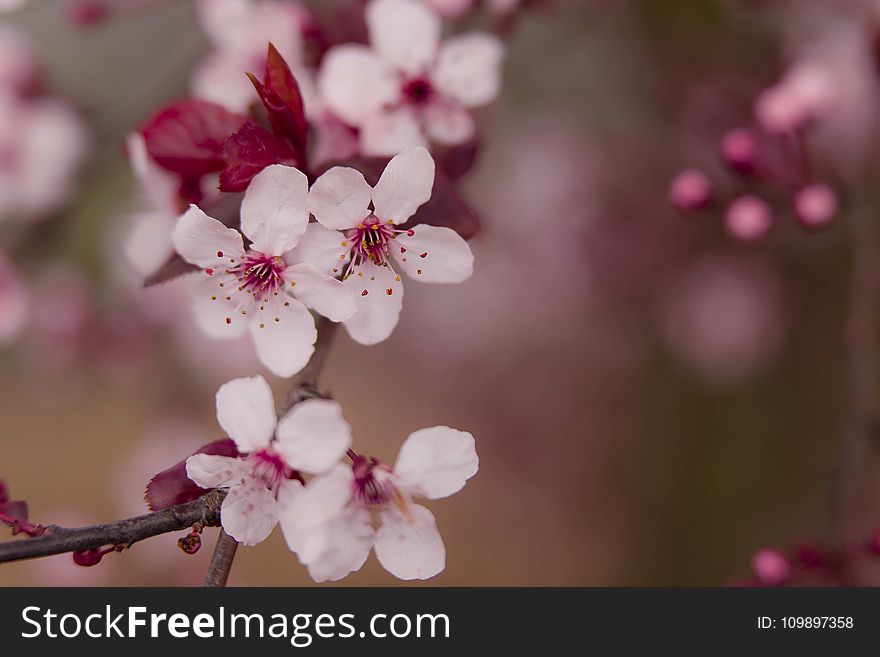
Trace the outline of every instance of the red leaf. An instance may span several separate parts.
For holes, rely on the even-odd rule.
[[[248,75],[267,110],[270,123],[277,136],[286,140],[292,147],[302,162],[306,151],[309,126],[305,113],[302,95],[298,83],[286,62],[271,42],[268,47],[267,62],[262,83],[252,75]]]
[[[267,130],[250,121],[243,125],[226,141],[223,152],[227,164],[220,175],[220,190],[224,192],[239,192],[245,190],[253,177],[269,165],[280,163],[295,166],[301,164],[290,147]]]
[[[178,463],[152,477],[146,488],[144,499],[151,511],[159,511],[175,505],[194,500],[204,495],[206,491],[189,479],[186,473],[186,458]],[[239,455],[234,442],[227,437],[208,444],[199,449],[195,454],[207,454],[234,457]]]
[[[223,157],[223,144],[247,119],[242,116],[231,113],[218,105],[195,99],[186,99],[162,109],[140,129],[145,139],[148,153],[162,167],[178,175],[184,188],[205,175],[222,170],[225,163]]]

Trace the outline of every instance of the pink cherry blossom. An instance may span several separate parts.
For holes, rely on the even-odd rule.
[[[25,99],[0,91],[0,219],[13,218],[30,220],[40,218],[56,210],[69,199],[75,189],[75,170],[85,156],[87,140],[83,125],[73,111],[64,102],[48,99]]]
[[[429,579],[445,569],[445,548],[433,515],[428,509],[411,501],[414,496],[435,499],[447,497],[462,489],[468,479],[476,474],[479,463],[472,434],[444,426],[417,430],[405,440],[393,467],[375,459],[356,455],[351,468],[341,464],[308,482],[305,487],[287,487],[278,497],[282,507],[280,521],[286,541],[317,582],[338,580],[361,568],[373,547],[379,561],[388,572],[401,579]],[[375,530],[372,520],[372,508],[378,509],[380,524]]]
[[[220,387],[216,396],[217,420],[243,456],[235,458],[217,455],[197,454],[188,458],[186,464],[187,474],[192,481],[205,488],[229,488],[221,509],[221,523],[226,532],[244,545],[254,545],[267,538],[278,522],[279,507],[277,498],[300,486],[298,473],[319,474],[333,467],[342,457],[351,444],[350,428],[343,418],[341,408],[336,402],[324,399],[312,399],[297,404],[279,420],[276,416],[272,392],[264,378],[258,377],[234,379]]]
[[[675,177],[670,185],[668,194],[671,202],[682,211],[694,211],[702,209],[709,205],[712,199],[712,185],[707,175],[700,170],[691,168],[683,170]]]
[[[272,42],[297,76],[302,68],[302,28],[307,16],[306,9],[298,2],[287,0],[277,2],[269,0],[199,0],[197,7],[199,22],[215,48],[196,69],[193,79],[193,92],[195,96],[218,104],[234,112],[244,113],[257,98],[254,88],[244,73],[249,72],[260,73],[265,66],[267,43]]]
[[[472,10],[476,4],[476,0],[424,0],[424,2],[436,12],[445,18],[450,19],[455,19],[460,18]]]
[[[14,265],[0,252],[0,346],[8,344],[13,341],[20,335],[26,324],[30,312],[31,302],[24,282]]]
[[[206,277],[195,296],[195,316],[207,334],[216,338],[233,338],[250,329],[261,362],[278,376],[292,376],[304,366],[311,355],[316,337],[315,325],[307,306],[334,321],[346,321],[356,312],[356,306],[348,287],[307,263],[289,264],[284,256],[297,245],[308,224],[308,189],[306,175],[292,167],[274,164],[255,176],[245,194],[241,208],[241,231],[252,243],[246,250],[240,233],[207,215],[194,205],[180,218],[173,234],[174,247],[184,259],[202,269]]]
[[[410,0],[372,0],[367,4],[366,17],[371,46],[348,44],[334,47],[327,53],[318,77],[318,91],[334,114],[347,123],[360,129],[361,151],[368,155],[394,155],[409,147],[427,144],[430,140],[442,144],[457,144],[469,140],[475,133],[474,119],[468,110],[492,101],[500,91],[500,67],[505,48],[497,38],[486,33],[472,32],[455,36],[440,44],[441,21],[439,17],[424,5]]]
[[[0,89],[6,89],[13,93],[24,93],[32,90],[39,80],[40,76],[40,64],[36,49],[32,41],[23,34],[5,25],[0,25]]]
[[[748,194],[735,199],[726,209],[724,217],[725,225],[730,235],[744,242],[750,242],[758,240],[764,236],[771,227],[773,220],[773,214],[770,205],[762,199],[756,196]]]
[[[827,113],[835,103],[837,93],[832,70],[813,62],[804,61],[790,69],[778,84],[764,91],[758,98],[755,105],[755,114],[762,127],[769,132],[787,133],[797,131]]]
[[[434,161],[424,148],[418,147],[406,151],[391,159],[374,189],[370,187],[361,173],[351,168],[333,167],[317,179],[309,194],[309,207],[319,223],[309,225],[299,245],[291,255],[291,260],[311,264],[327,274],[342,276],[344,284],[353,292],[358,311],[344,323],[349,334],[361,344],[374,344],[385,340],[396,326],[402,306],[403,288],[399,270],[418,281],[433,283],[459,283],[469,278],[473,270],[473,254],[465,241],[451,229],[422,224],[406,231],[395,228],[413,215],[418,208],[430,198],[435,174]]]
[[[129,136],[127,143],[130,163],[146,208],[132,217],[134,226],[126,241],[124,251],[127,260],[139,275],[146,277],[154,273],[166,263],[174,252],[172,234],[180,213],[177,179],[154,162],[147,152],[144,137],[139,133],[134,133]]]
[[[795,195],[793,201],[796,216],[803,225],[809,228],[818,228],[826,225],[833,220],[838,210],[838,202],[836,193],[827,185],[823,183],[814,183],[798,191]]]

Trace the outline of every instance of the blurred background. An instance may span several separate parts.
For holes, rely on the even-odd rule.
[[[340,332],[321,381],[343,406],[359,450],[391,461],[405,436],[417,428],[445,423],[474,433],[482,467],[460,495],[431,504],[447,546],[447,568],[432,585],[720,585],[746,577],[756,549],[828,540],[837,462],[848,413],[846,334],[851,268],[848,212],[877,216],[875,37],[880,24],[874,3],[693,0],[561,0],[524,9],[504,32],[509,48],[501,97],[479,113],[482,142],[478,162],[459,190],[480,214],[484,230],[470,242],[477,258],[475,276],[464,285],[411,288],[397,331],[379,347],[362,347]],[[233,376],[265,372],[244,342],[231,354],[200,334],[189,314],[185,281],[144,291],[122,256],[122,242],[138,203],[124,148],[125,137],[169,101],[188,95],[194,69],[211,47],[189,1],[150,3],[113,20],[87,21],[74,3],[33,1],[0,19],[0,28],[19,30],[41,61],[42,93],[64,102],[80,123],[63,154],[58,138],[50,139],[45,158],[77,161],[70,191],[38,220],[0,221],[0,243],[28,302],[4,296],[0,309],[11,317],[27,304],[26,319],[0,352],[0,473],[15,497],[28,500],[33,521],[76,526],[144,513],[142,495],[148,477],[222,435],[214,416],[214,391]],[[771,178],[745,183],[718,152],[728,130],[755,127],[755,100],[805,58],[823,65],[846,90],[831,95],[840,102],[810,134],[812,174],[833,186],[841,209],[822,231],[806,231]],[[202,551],[187,557],[174,544],[185,532],[156,537],[90,568],[75,567],[69,556],[0,566],[0,585],[197,585],[203,576],[217,530],[206,530]],[[309,585],[311,581],[276,531],[265,544],[238,552],[231,583],[239,585]],[[773,225],[761,239],[737,239],[724,212],[746,186],[772,200]],[[670,181],[686,167],[698,167],[711,181],[714,203],[700,214],[682,213],[669,198]],[[867,449],[859,462],[854,536],[868,535],[877,524],[876,452]],[[372,558],[340,585],[398,585]],[[272,379],[279,398],[285,382]]]

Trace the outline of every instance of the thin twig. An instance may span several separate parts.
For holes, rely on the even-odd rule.
[[[317,388],[317,379],[325,363],[327,354],[335,336],[338,325],[323,317],[319,317],[316,322],[317,336],[314,352],[306,365],[291,381],[290,387],[281,406],[279,415],[283,415],[295,405],[305,400],[322,396]],[[221,530],[204,583],[204,587],[225,587],[237,549],[237,541]]]
[[[0,543],[0,562],[7,562],[118,545],[130,546],[137,542],[157,535],[189,528],[198,523],[208,526],[218,526],[220,522],[220,507],[226,492],[214,490],[196,500],[168,508],[164,510],[106,524],[80,528],[48,527],[46,533],[37,537]]]
[[[842,438],[831,507],[831,534],[834,547],[842,548],[853,538],[857,516],[857,502],[861,489],[860,467],[867,447],[878,428],[878,391],[880,387],[878,371],[878,348],[877,341],[880,336],[880,254],[874,217],[866,207],[852,211],[849,224],[852,249],[852,272],[846,333],[846,349],[848,376],[849,416]],[[853,584],[853,572],[844,565],[841,574],[842,584]]]
[[[238,546],[238,542],[221,529],[209,567],[204,582],[204,587],[225,587]]]

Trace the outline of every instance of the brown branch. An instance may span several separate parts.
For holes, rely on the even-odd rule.
[[[852,249],[852,272],[846,333],[846,351],[848,375],[849,417],[841,442],[831,507],[831,537],[835,547],[845,546],[853,538],[857,516],[857,503],[861,490],[860,467],[867,447],[878,429],[878,391],[880,387],[880,376],[878,372],[878,348],[877,341],[880,335],[880,255],[874,215],[866,208],[858,208],[851,213],[850,234]],[[853,584],[851,568],[844,567],[841,576],[842,584]]]
[[[224,531],[221,529],[209,567],[204,582],[204,587],[225,587],[238,546],[238,542]]]
[[[164,510],[106,524],[80,528],[48,527],[43,535],[37,537],[0,543],[0,563],[119,545],[130,546],[137,542],[157,535],[189,528],[198,523],[208,526],[219,526],[221,504],[226,492],[219,490],[214,490],[196,500],[168,508]]]
[[[299,373],[292,378],[290,387],[281,406],[279,416],[285,413],[298,403],[321,395],[317,388],[317,379],[324,366],[327,354],[335,336],[337,324],[320,316],[316,321],[317,337],[314,351],[309,361]],[[204,583],[204,587],[222,587],[226,585],[238,545],[236,540],[221,530]]]

